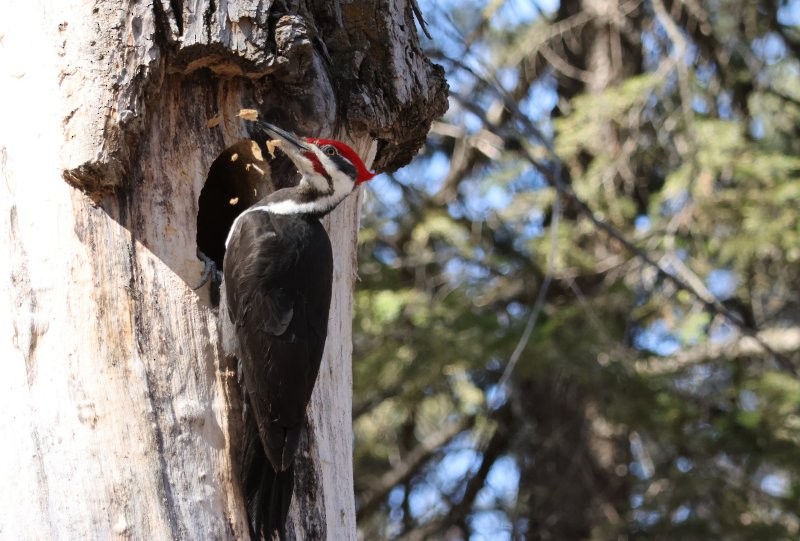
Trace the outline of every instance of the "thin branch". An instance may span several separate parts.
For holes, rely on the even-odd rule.
[[[538,49],[543,58],[548,62],[558,71],[567,77],[577,80],[585,84],[590,83],[593,79],[594,75],[592,71],[583,70],[570,64],[554,52],[551,48],[544,44]]]
[[[489,440],[481,451],[481,463],[476,472],[469,477],[465,483],[464,494],[456,504],[452,505],[449,510],[444,516],[424,523],[412,530],[404,532],[398,537],[404,541],[421,541],[429,538],[436,532],[463,521],[464,516],[471,510],[478,494],[485,484],[489,473],[496,462],[510,446],[509,438],[513,433],[510,426],[513,421],[510,404],[507,403],[492,413],[492,417],[498,422],[497,427]]]
[[[360,403],[353,405],[352,418],[354,422],[363,415],[370,412],[385,400],[400,394],[402,390],[402,384],[397,384],[372,395],[366,400]]]
[[[444,446],[465,430],[471,428],[475,421],[475,415],[464,418],[459,422],[429,436],[416,447],[404,456],[400,464],[380,477],[374,484],[372,488],[360,497],[360,501],[357,513],[357,521],[369,515],[385,500],[392,488],[404,482],[411,477]]]
[[[768,87],[763,90],[769,94],[771,94],[797,107],[800,107],[800,100],[773,87]]]
[[[539,289],[535,303],[519,341],[509,360],[499,381],[500,387],[505,387],[530,339],[539,315],[544,306],[547,293],[553,278],[555,262],[558,251],[558,230],[561,213],[561,196],[556,195],[553,206],[553,217],[551,225],[551,243],[545,276]]]
[[[428,29],[426,20],[424,18],[418,4],[416,0],[411,0],[410,2],[412,9],[413,13],[419,24],[423,32],[428,39],[433,39]]]
[[[700,277],[691,269],[671,250],[670,253],[663,258],[669,261],[668,263],[683,280],[693,288],[704,302],[714,302],[715,298],[713,294],[705,285]]]
[[[731,342],[717,345],[708,343],[665,357],[653,356],[635,363],[635,368],[638,373],[649,375],[663,375],[675,373],[689,367],[720,358],[731,359],[739,359],[763,354],[765,350],[760,343],[767,343],[772,350],[788,355],[796,353],[800,350],[800,327],[772,328],[763,330],[758,333],[758,340],[748,336],[743,336]]]

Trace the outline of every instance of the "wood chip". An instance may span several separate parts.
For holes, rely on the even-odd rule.
[[[229,200],[229,204],[232,205],[232,206],[237,204],[239,200],[239,198],[237,197],[235,197]]]
[[[275,148],[280,146],[281,142],[280,140],[270,140],[266,142],[266,147],[271,158],[275,160],[275,155],[274,150]]]
[[[231,162],[235,162],[238,158],[238,153],[233,153],[231,156],[230,160]]]
[[[258,120],[258,111],[254,109],[241,109],[237,115],[239,117],[246,120],[253,121]]]
[[[218,114],[208,120],[207,122],[207,126],[208,128],[212,128],[220,124],[222,119],[221,115],[219,114]]]

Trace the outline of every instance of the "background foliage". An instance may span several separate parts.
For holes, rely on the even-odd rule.
[[[518,0],[471,0],[420,3],[429,24],[428,50],[447,70],[452,93],[449,113],[435,125],[423,154],[405,170],[374,180],[361,237],[355,347],[356,494],[363,539],[797,539],[800,535],[800,383],[795,372],[800,344],[800,4],[795,0],[565,0],[559,3]]]

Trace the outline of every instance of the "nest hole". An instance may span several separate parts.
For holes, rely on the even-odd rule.
[[[215,262],[218,269],[222,271],[225,252],[225,241],[231,226],[239,214],[272,191],[270,169],[269,163],[264,160],[261,148],[254,140],[244,139],[225,149],[213,162],[199,197],[198,205],[196,242],[198,249]]]

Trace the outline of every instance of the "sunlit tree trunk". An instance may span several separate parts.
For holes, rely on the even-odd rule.
[[[420,145],[431,119],[444,110],[446,89],[442,74],[420,54],[410,8],[401,1],[378,7],[357,2],[287,3],[236,1],[87,2],[68,0],[55,3],[6,3],[0,28],[0,119],[0,351],[5,366],[0,391],[0,431],[6,440],[0,452],[0,537],[6,539],[246,539],[246,520],[236,478],[238,403],[234,360],[221,354],[217,313],[206,288],[194,292],[202,266],[195,257],[198,199],[212,163],[224,149],[247,136],[245,124],[234,115],[246,106],[298,133],[336,134],[352,143],[366,157],[384,170],[402,166]],[[309,415],[309,445],[303,457],[289,529],[298,538],[355,538],[351,448],[351,314],[359,199],[353,196],[326,221],[336,253],[329,341]]]

